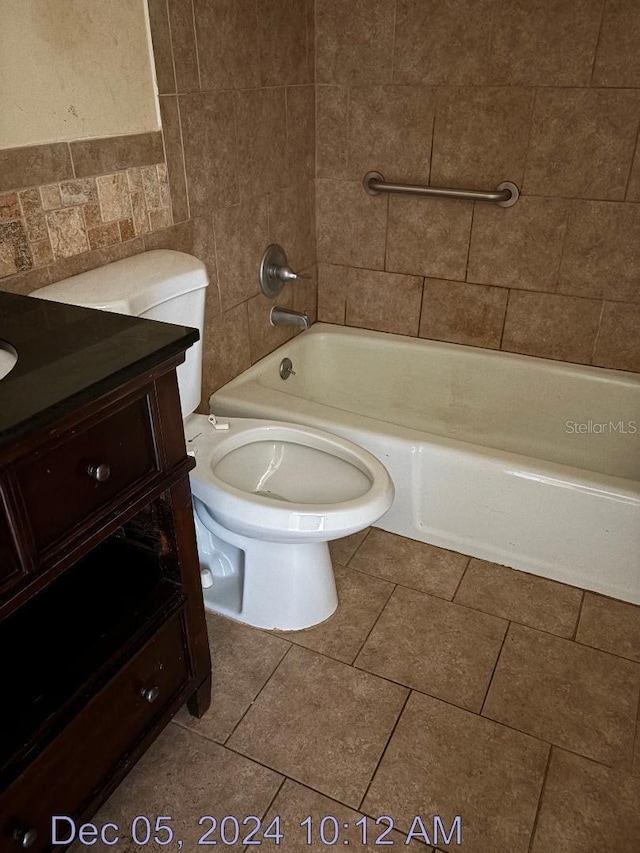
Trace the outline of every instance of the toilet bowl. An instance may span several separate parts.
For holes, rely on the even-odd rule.
[[[258,627],[297,631],[327,619],[337,609],[337,595],[327,542],[370,526],[390,508],[395,491],[385,467],[365,450],[348,441],[311,428],[272,421],[234,419],[216,429],[207,416],[194,414],[201,395],[202,340],[187,352],[185,362],[177,368],[178,384],[189,453],[197,460],[191,476],[196,533],[206,608]],[[155,250],[114,262],[32,292],[33,297],[197,327],[203,339],[205,292],[209,280],[203,263],[188,254],[167,250]]]
[[[297,630],[325,620],[335,611],[338,601],[327,542],[361,530],[379,518],[390,507],[395,490],[384,466],[368,452],[350,442],[315,429],[281,422],[250,419],[230,419],[216,429],[205,415],[191,415],[185,422],[188,452],[197,460],[191,479],[197,539],[203,577],[203,591],[206,607],[262,628]]]

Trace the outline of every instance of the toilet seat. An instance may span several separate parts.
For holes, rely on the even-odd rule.
[[[237,418],[228,420],[229,430],[215,430],[204,415],[194,415],[185,422],[189,452],[195,456],[197,466],[191,475],[192,494],[205,504],[212,517],[226,528],[241,535],[276,542],[305,542],[324,541],[348,535],[367,526],[387,511],[393,499],[393,485],[384,466],[367,451],[339,437],[305,426],[266,420]]]

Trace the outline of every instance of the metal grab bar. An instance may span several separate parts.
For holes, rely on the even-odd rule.
[[[378,172],[373,171],[366,174],[363,179],[363,186],[366,192],[371,195],[376,195],[383,192],[420,195],[426,196],[489,202],[505,207],[510,207],[517,202],[520,194],[518,188],[514,183],[507,181],[503,182],[493,191],[484,191],[414,185],[386,182],[383,176]]]

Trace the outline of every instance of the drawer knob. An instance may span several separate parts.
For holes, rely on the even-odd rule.
[[[97,482],[103,482],[109,479],[111,473],[110,466],[105,463],[97,465],[89,465],[86,472]]]
[[[23,848],[29,848],[35,843],[38,834],[36,828],[31,828],[29,829],[15,829],[12,838],[16,842]]]
[[[141,694],[147,703],[151,704],[153,703],[158,699],[160,690],[154,686],[155,687],[143,688],[142,687]]]

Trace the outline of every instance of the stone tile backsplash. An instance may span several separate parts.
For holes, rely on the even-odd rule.
[[[38,268],[97,249],[132,240],[136,237],[166,228],[173,222],[166,164],[162,163],[137,167],[95,177],[77,178],[0,193],[0,278]]]

